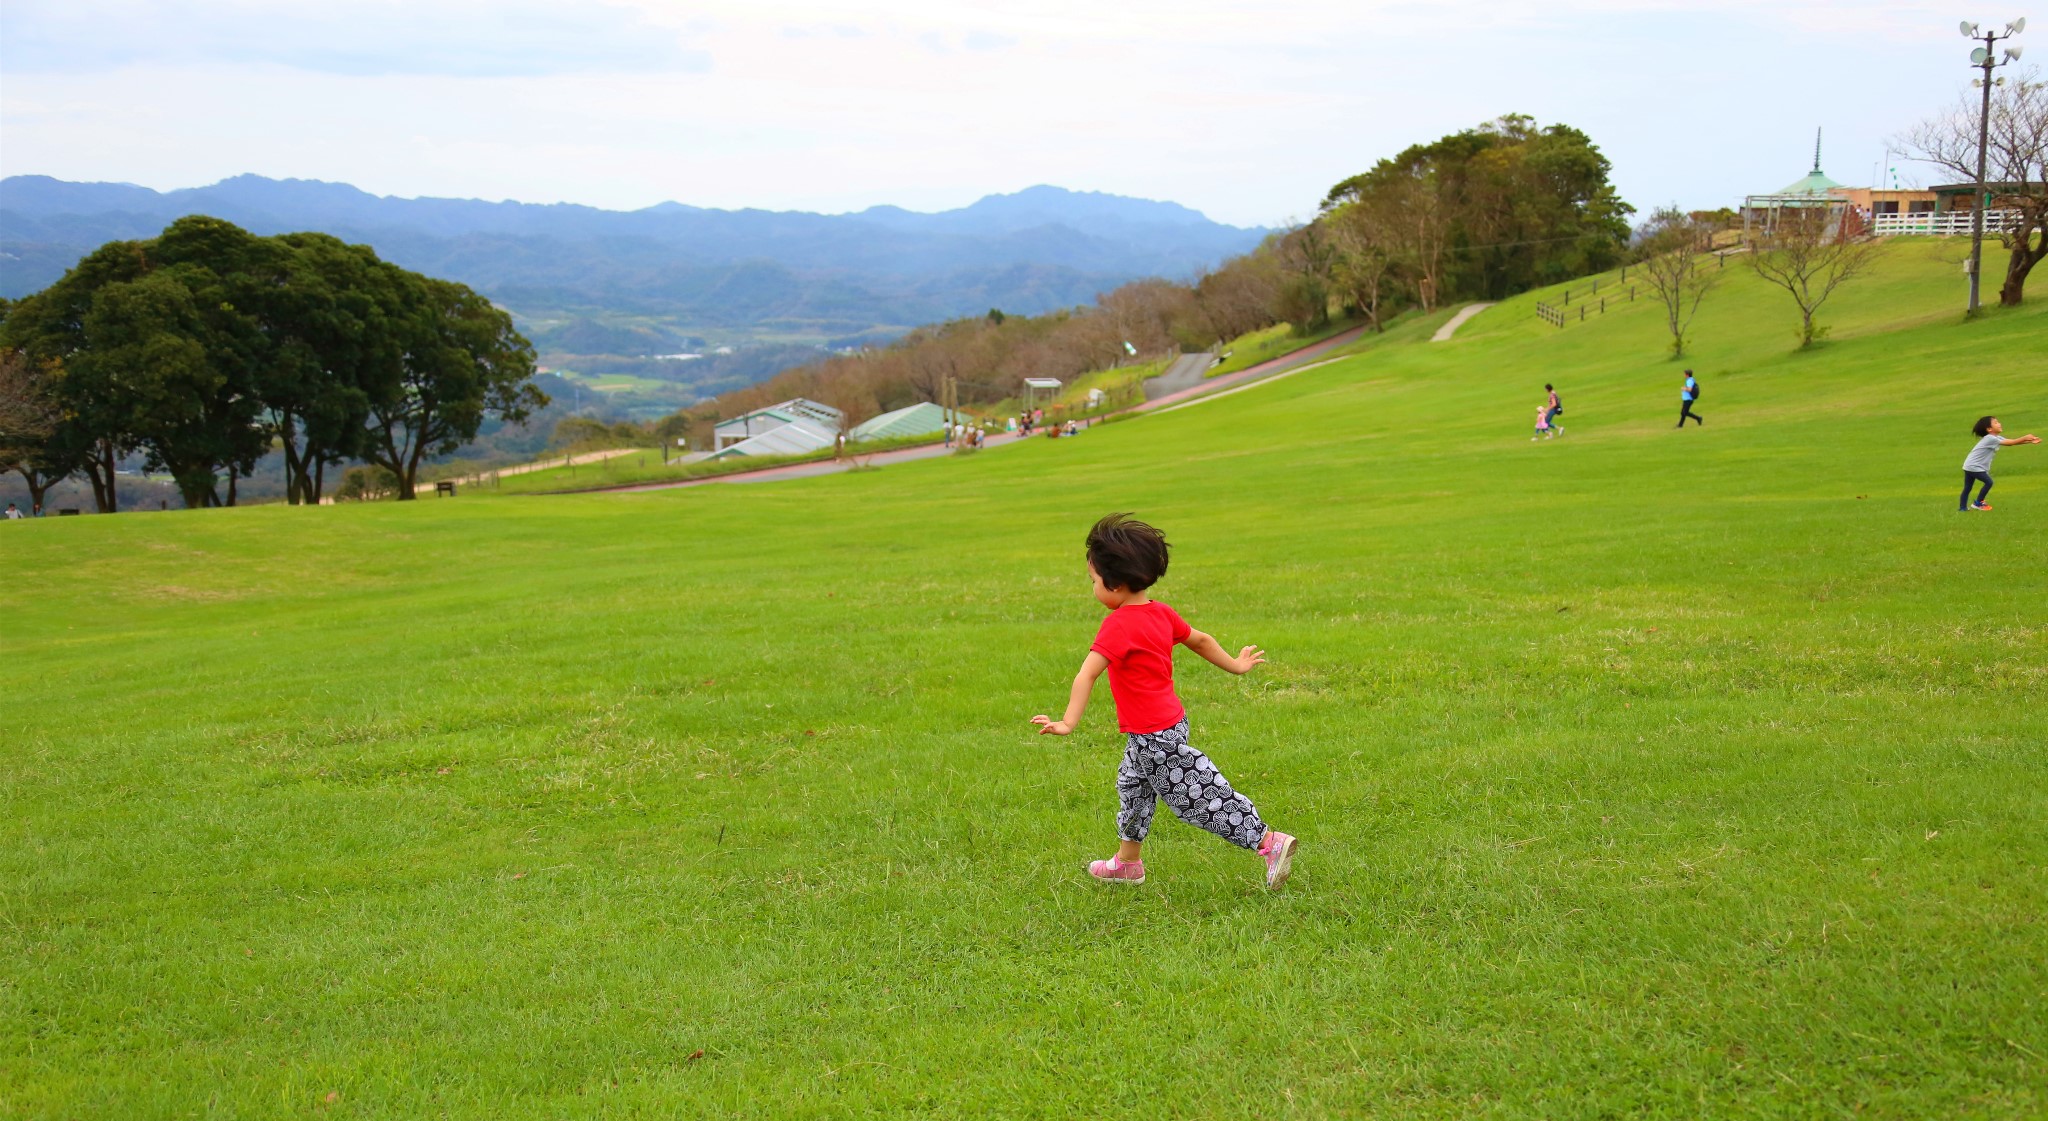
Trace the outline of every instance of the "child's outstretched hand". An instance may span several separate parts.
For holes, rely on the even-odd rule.
[[[1248,672],[1257,665],[1265,663],[1266,659],[1264,651],[1255,645],[1248,645],[1242,648],[1234,660],[1233,672],[1243,674]]]
[[[1041,714],[1033,717],[1030,721],[1039,727],[1040,734],[1047,734],[1064,736],[1070,734],[1073,729],[1065,720],[1055,720],[1046,715]]]

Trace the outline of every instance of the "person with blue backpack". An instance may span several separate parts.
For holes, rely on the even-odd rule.
[[[1686,369],[1681,394],[1682,407],[1677,427],[1682,429],[1688,417],[1703,427],[1703,417],[1692,410],[1700,394],[1700,388],[1692,370]]]

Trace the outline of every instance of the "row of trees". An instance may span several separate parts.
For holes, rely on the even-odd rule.
[[[1095,305],[1026,319],[998,312],[917,330],[890,346],[810,363],[677,414],[693,428],[795,395],[825,401],[859,419],[921,400],[936,400],[947,377],[957,378],[963,402],[992,402],[1019,394],[1024,377],[1069,378],[1125,360],[1127,343],[1141,354],[1209,348],[1244,333],[1285,322],[1307,333],[1324,327],[1336,316],[1359,316],[1376,330],[1401,311],[1457,299],[1496,298],[1610,267],[1629,250],[1631,207],[1619,200],[1607,178],[1611,164],[1581,131],[1562,125],[1540,127],[1529,117],[1512,115],[1404,152],[1332,187],[1315,218],[1185,284],[1156,279],[1135,282],[1099,296]]]
[[[1735,251],[1749,270],[1768,284],[1786,291],[1798,309],[1800,318],[1796,336],[1804,349],[1828,333],[1815,317],[1835,291],[1867,270],[1879,247],[1848,215],[1834,214],[1826,204],[1807,208],[1787,208],[1776,214],[1768,227],[1751,233],[1742,245],[1726,249],[1715,248],[1726,221],[1719,214],[1685,213],[1672,206],[1656,210],[1640,232],[1637,247],[1641,281],[1663,308],[1673,359],[1683,357],[1692,321],[1705,297],[1726,275],[1719,253]]]
[[[1631,207],[1619,199],[1608,179],[1611,164],[1583,132],[1565,125],[1539,127],[1527,116],[1509,115],[1483,126],[1410,148],[1331,188],[1316,222],[1295,233],[1304,253],[1322,261],[1315,274],[1334,288],[1341,301],[1379,327],[1386,311],[1418,306],[1426,310],[1453,299],[1499,299],[1523,291],[1604,270],[1621,262],[1629,249]],[[1307,290],[1300,297],[1312,303],[1317,293]]]
[[[414,274],[327,235],[302,233],[262,238],[216,218],[180,218],[155,239],[108,243],[44,291],[0,309],[0,468],[20,473],[38,505],[49,486],[76,473],[87,476],[101,512],[117,509],[115,464],[140,451],[149,470],[170,473],[187,507],[235,504],[236,482],[273,448],[283,453],[291,503],[318,503],[328,467],[360,459],[390,471],[402,498],[411,498],[423,459],[449,453],[473,436],[488,415],[518,422],[547,401],[533,385],[533,351],[506,313],[463,285]]]

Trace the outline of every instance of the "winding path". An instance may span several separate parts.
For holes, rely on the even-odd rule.
[[[1480,302],[1467,305],[1461,309],[1431,336],[1431,343],[1449,341],[1463,324],[1481,312],[1496,305],[1490,302]]]
[[[1152,412],[1222,393],[1311,365],[1335,350],[1361,339],[1367,329],[1362,325],[1271,360],[1228,375],[1205,379],[1200,384],[1143,402],[1128,412]],[[824,460],[711,477],[633,484],[562,493],[645,491],[717,484],[750,483],[818,476],[843,471],[855,465],[849,461]],[[939,443],[858,457],[858,462],[877,466],[950,455],[953,450]],[[983,451],[1015,444],[1026,438],[1012,433],[989,433]]]

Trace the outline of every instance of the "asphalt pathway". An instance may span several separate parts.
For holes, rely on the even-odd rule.
[[[857,465],[879,466],[949,455],[955,450],[939,443],[841,460],[824,460],[705,478],[628,485],[601,489],[607,491],[645,491],[717,484],[751,483],[820,476],[848,470]],[[1161,396],[1133,407],[1130,412],[1151,412],[1260,381],[1316,362],[1333,351],[1361,339],[1367,327],[1360,326],[1274,359],[1234,373],[1204,380],[1200,384]],[[1014,445],[1027,437],[1009,433],[991,433],[986,438],[983,451]]]
[[[1491,303],[1482,302],[1470,304],[1462,308],[1432,335],[1431,342],[1442,342],[1450,340],[1463,324],[1481,312],[1495,305]]]

